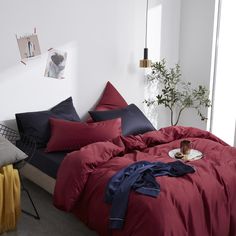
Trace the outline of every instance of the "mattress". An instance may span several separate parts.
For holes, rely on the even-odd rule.
[[[20,168],[20,172],[23,176],[27,178],[44,189],[48,192],[52,194],[54,189],[55,183],[56,178],[58,169],[61,163],[65,157],[67,153],[68,152],[59,152],[47,153],[45,152],[45,148],[37,148],[34,153],[33,155],[24,166]],[[32,152],[31,147],[24,144],[23,145],[21,141],[17,141],[16,146],[26,153],[30,150],[30,154]]]
[[[31,181],[42,188],[46,191],[51,194],[53,194],[56,180],[53,178],[49,176],[37,168],[30,164],[26,163],[23,168],[20,169],[21,176],[23,176]]]
[[[49,176],[55,179],[56,179],[58,169],[61,163],[65,156],[66,156],[67,152],[59,152],[49,153],[45,153],[44,148],[39,148],[41,149],[36,149],[36,151],[32,158],[29,161],[29,163],[43,172]]]

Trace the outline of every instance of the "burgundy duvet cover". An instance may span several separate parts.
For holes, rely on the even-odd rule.
[[[62,210],[73,212],[92,229],[102,236],[110,235],[117,236],[206,236],[231,236],[236,235],[236,148],[231,147],[213,135],[208,132],[193,128],[181,127],[170,127],[147,133],[141,135],[118,138],[112,142],[102,142],[89,145],[80,150],[68,154],[61,164],[58,174],[54,195],[54,205]],[[104,203],[105,188],[110,178],[121,169],[137,161],[146,160],[152,162],[169,162],[174,161],[168,155],[169,150],[178,148],[182,139],[191,140],[193,148],[201,151],[204,155],[202,159],[188,162],[197,169],[195,173],[176,178],[165,176],[155,178],[161,186],[161,191],[157,198],[148,197],[134,192],[130,193],[127,213],[123,230],[109,230],[109,211],[111,206]]]

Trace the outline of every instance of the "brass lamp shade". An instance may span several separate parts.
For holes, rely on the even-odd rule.
[[[142,68],[146,68],[151,67],[151,60],[148,59],[148,48],[144,48],[144,57],[141,61],[140,59],[140,65],[138,65]]]
[[[141,61],[140,59],[140,64],[138,65],[142,68],[146,68],[151,67],[151,60],[146,59],[142,59]]]

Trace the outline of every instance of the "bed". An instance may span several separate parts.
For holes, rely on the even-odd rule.
[[[158,131],[148,132],[142,135],[124,137],[122,136],[111,142],[100,142],[89,145],[80,150],[71,153],[63,160],[58,172],[54,196],[54,205],[62,210],[72,212],[90,228],[96,231],[103,236],[109,235],[118,236],[133,235],[137,236],[150,235],[174,236],[201,235],[205,236],[210,235],[218,236],[236,235],[236,149],[228,145],[207,131],[186,127],[167,127]],[[168,155],[169,150],[178,147],[182,139],[190,140],[193,148],[201,151],[204,155],[202,159],[188,163],[196,169],[195,173],[176,178],[165,176],[155,178],[161,186],[160,195],[154,198],[138,194],[133,191],[130,192],[127,212],[123,229],[119,230],[109,230],[109,213],[111,206],[104,202],[105,188],[110,178],[121,169],[137,161],[146,160],[153,162],[160,161],[165,163],[174,161]]]
[[[20,170],[22,175],[41,187],[45,190],[51,194],[53,194],[55,185],[57,172],[60,165],[62,161],[65,157],[67,153],[68,152],[65,152],[45,153],[45,148],[37,148],[34,154],[30,160],[30,161],[25,164],[24,167]]]
[[[81,121],[72,104],[72,98],[68,98],[49,110],[37,112],[31,112],[16,114],[17,123],[19,131],[35,138],[38,146],[36,154],[24,168],[23,174],[30,179],[54,195],[53,200],[54,205],[61,210],[74,213],[82,222],[102,236],[132,236],[154,235],[163,236],[186,236],[190,235],[203,236],[232,236],[236,234],[236,149],[228,145],[211,133],[196,128],[176,126],[163,128],[157,131],[138,108],[133,104],[128,105],[115,88],[108,82],[104,92],[94,111],[90,113],[91,118],[86,123]],[[105,191],[111,178],[121,170],[133,164],[142,161],[170,163],[176,160],[170,158],[169,153],[172,149],[178,148],[183,140],[191,141],[192,148],[203,153],[203,157],[198,160],[184,163],[193,167],[196,172],[179,177],[160,176],[154,179],[160,184],[160,193],[156,198],[139,194],[131,190],[129,196],[124,222],[123,229],[113,229],[109,227],[111,204],[105,203]]]

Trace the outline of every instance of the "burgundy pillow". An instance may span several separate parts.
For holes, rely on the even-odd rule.
[[[63,120],[52,118],[50,118],[51,136],[47,145],[46,152],[63,151],[68,151],[77,150],[86,145],[92,143],[102,141],[107,141],[112,139],[122,134],[121,125],[121,118],[104,121],[100,122],[90,123],[76,122]]]
[[[110,110],[122,108],[126,107],[128,105],[127,103],[121,95],[112,84],[108,81],[105,88],[101,98],[96,106],[95,110],[98,111]]]

